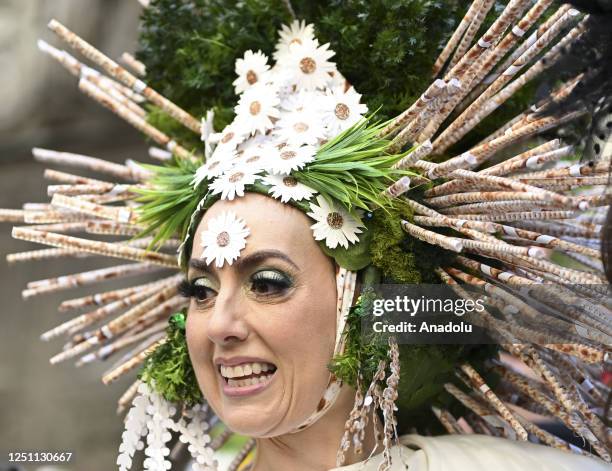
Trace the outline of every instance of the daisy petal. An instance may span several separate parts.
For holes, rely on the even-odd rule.
[[[347,249],[349,244],[359,242],[358,234],[362,232],[361,227],[365,227],[362,222],[354,217],[338,204],[329,204],[320,194],[316,199],[317,204],[310,203],[311,212],[306,214],[317,222],[311,226],[315,240],[325,240],[326,246],[334,250],[339,245]]]
[[[236,217],[235,213],[229,211],[223,213],[210,221],[208,225],[208,229],[203,232],[201,238],[202,247],[204,248],[202,255],[208,265],[214,261],[216,267],[221,268],[227,262],[229,266],[239,257],[242,250],[246,245],[246,239],[250,233],[250,231],[243,220]]]

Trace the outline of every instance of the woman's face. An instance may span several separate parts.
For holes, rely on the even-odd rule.
[[[188,349],[200,388],[211,407],[229,428],[236,432],[255,437],[283,435],[299,425],[316,409],[329,379],[328,364],[333,354],[336,324],[336,290],[334,265],[321,250],[313,238],[309,219],[299,210],[259,194],[248,194],[233,201],[218,201],[207,211],[196,231],[188,275],[192,293],[186,327]],[[250,232],[239,258],[231,265],[225,264],[220,268],[205,264],[202,255],[201,237],[211,219],[228,210],[244,220]]]

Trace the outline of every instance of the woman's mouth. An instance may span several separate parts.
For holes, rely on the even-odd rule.
[[[268,386],[271,382],[277,369],[275,365],[265,362],[247,362],[232,366],[219,365],[218,371],[223,379],[223,390],[226,395],[231,396],[239,396],[250,395],[259,392]]]

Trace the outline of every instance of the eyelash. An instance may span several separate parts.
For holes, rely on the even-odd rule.
[[[254,292],[257,296],[265,298],[267,297],[280,296],[293,286],[293,282],[289,276],[275,270],[262,270],[253,274],[250,279],[250,285],[249,289]],[[184,297],[189,298],[194,298],[196,302],[202,304],[210,300],[212,296],[201,296],[200,290],[207,291],[215,291],[208,287],[196,284],[200,277],[190,281],[186,279],[181,282],[178,288],[179,293]],[[265,292],[257,291],[257,287],[262,288],[267,285],[268,288],[272,284],[271,292]]]
[[[209,300],[210,297],[203,298],[199,292],[201,290],[207,290],[212,291],[211,289],[205,286],[196,284],[199,278],[191,281],[186,279],[181,282],[179,286],[178,290],[181,295],[186,298],[192,298],[196,300],[196,302],[201,304]]]
[[[277,271],[271,270],[262,270],[252,275],[251,280],[251,291],[256,291],[253,289],[256,283],[268,284],[273,286],[276,291],[272,294],[257,293],[261,296],[270,296],[282,294],[294,285],[291,278]]]

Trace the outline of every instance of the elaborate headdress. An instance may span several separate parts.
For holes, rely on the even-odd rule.
[[[343,381],[358,389],[339,452],[339,463],[352,442],[359,449],[370,410],[380,408],[384,425],[385,460],[396,432],[395,403],[412,411],[446,393],[464,406],[457,420],[451,400],[437,402],[433,412],[448,433],[481,433],[537,442],[578,453],[588,453],[535,425],[520,410],[553,416],[587,441],[593,454],[611,461],[605,414],[609,388],[600,380],[610,338],[610,299],[596,243],[610,195],[605,192],[609,162],[575,162],[575,148],[556,139],[526,140],[585,116],[587,109],[579,106],[546,116],[541,110],[564,99],[580,84],[582,73],[555,85],[553,92],[475,143],[462,138],[561,57],[563,51],[585,32],[586,16],[566,5],[550,10],[552,0],[510,0],[476,40],[494,1],[475,0],[434,64],[434,80],[399,116],[382,121],[334,66],[331,45],[318,43],[312,26],[298,21],[282,28],[272,64],[263,52],[246,51],[235,63],[236,117],[217,134],[213,129],[214,112],[198,120],[146,84],[145,66],[128,56],[131,73],[54,20],[48,25],[58,36],[103,71],[94,70],[67,53],[41,41],[38,46],[80,78],[79,89],[130,123],[161,147],[151,148],[151,157],[165,161],[159,165],[117,164],[79,155],[34,148],[36,160],[96,171],[107,178],[93,179],[47,169],[51,204],[0,211],[1,219],[34,225],[14,227],[12,236],[55,248],[8,255],[9,262],[97,254],[136,262],[29,283],[24,298],[101,281],[160,271],[157,281],[62,302],[60,311],[87,310],[41,336],[46,340],[68,334],[68,343],[51,363],[77,358],[80,364],[105,359],[127,348],[131,349],[102,379],[108,384],[144,365],[140,375],[119,400],[121,410],[132,401],[118,463],[125,470],[147,434],[146,469],[166,469],[170,431],[178,432],[201,469],[214,468],[214,453],[232,434],[220,428],[211,439],[208,429],[219,421],[202,398],[188,356],[184,337],[186,300],[179,295],[180,273],[195,243],[203,244],[205,263],[232,264],[248,244],[249,228],[230,211],[210,221],[200,241],[193,237],[202,215],[215,201],[242,197],[247,192],[261,193],[298,208],[312,219],[313,236],[338,266],[337,340],[325,405],[297,429],[307,427],[329,408]],[[540,379],[535,380],[498,363],[481,361],[495,351],[446,346],[406,347],[411,357],[401,356],[397,342],[363,344],[359,324],[368,311],[368,286],[381,280],[408,283],[431,281],[435,277],[469,299],[462,285],[482,288],[487,294],[487,311],[470,320],[495,332],[504,352],[529,365]],[[559,329],[573,329],[570,342],[524,343],[537,337],[516,313],[524,310],[536,318],[552,307],[557,309]],[[193,148],[166,132],[168,116],[202,138],[201,148]],[[556,299],[542,298],[542,312],[525,305],[517,288],[529,290],[548,285]],[[75,232],[123,236],[122,242],[108,242],[70,235]],[[351,307],[358,271],[365,287],[357,304]],[[501,379],[495,392],[489,388],[480,367]],[[401,378],[399,365],[409,365],[410,378]],[[253,444],[251,440],[236,459],[236,467]],[[421,361],[428,368],[413,368]]]

